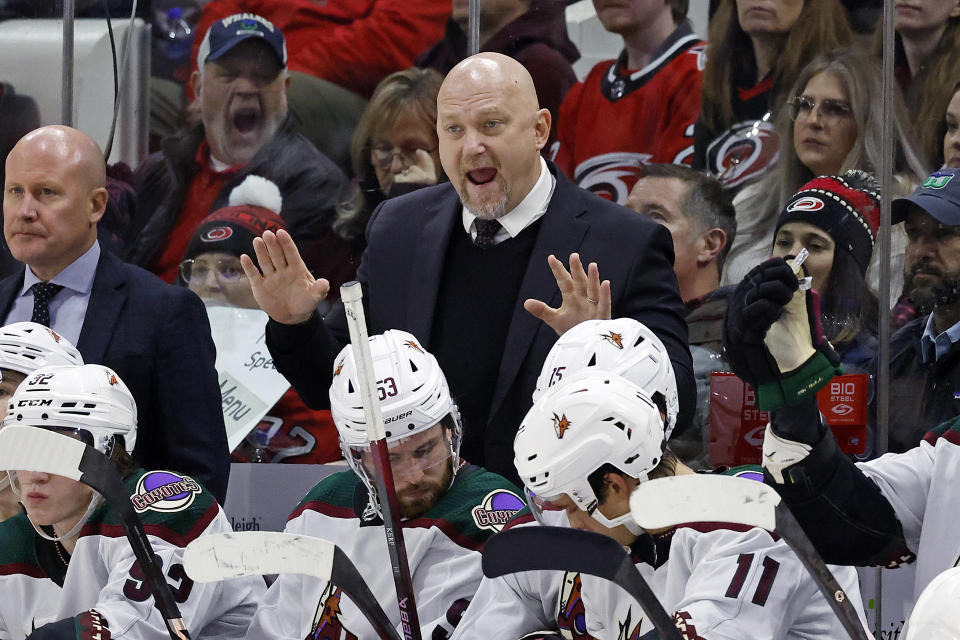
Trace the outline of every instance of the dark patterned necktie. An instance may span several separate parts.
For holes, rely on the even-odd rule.
[[[46,282],[37,282],[30,288],[33,293],[34,303],[31,321],[49,327],[50,323],[49,306],[48,306],[50,299],[63,288],[63,286]]]
[[[475,220],[476,236],[474,243],[479,249],[485,249],[494,245],[494,238],[502,227],[498,220],[478,219]]]

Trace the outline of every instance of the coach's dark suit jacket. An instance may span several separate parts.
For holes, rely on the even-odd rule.
[[[77,347],[86,363],[106,365],[118,373],[136,399],[138,414],[138,431],[134,457],[144,468],[175,470],[190,475],[212,492],[221,503],[225,497],[229,470],[229,455],[221,407],[221,396],[214,364],[216,355],[204,306],[198,297],[189,290],[166,284],[149,272],[123,262],[106,250],[102,250]],[[18,273],[0,280],[0,302],[4,319],[23,285],[24,270],[22,266]]]
[[[695,388],[682,305],[673,268],[673,245],[668,230],[640,215],[579,188],[548,163],[557,183],[542,223],[522,282],[503,350],[488,425],[464,425],[469,429],[484,429],[484,451],[464,451],[464,458],[515,479],[512,439],[531,402],[530,397],[545,357],[557,338],[555,331],[522,308],[526,298],[540,299],[557,308],[562,298],[546,259],[550,253],[565,261],[571,252],[579,252],[584,263],[597,261],[601,278],[611,280],[613,317],[630,316],[644,323],[661,338],[671,355],[677,379],[681,410],[676,433],[689,425],[695,402]],[[383,202],[374,213],[368,227],[368,243],[357,276],[365,286],[369,330],[372,335],[395,327],[415,334],[428,349],[444,261],[451,233],[464,233],[459,198],[448,182]],[[292,326],[269,322],[266,340],[274,361],[309,406],[327,406],[333,358],[348,339],[341,307],[321,321],[317,315],[305,324]],[[442,366],[458,354],[434,353]]]

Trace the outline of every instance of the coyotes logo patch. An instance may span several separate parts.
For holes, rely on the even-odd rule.
[[[342,358],[338,364],[337,362],[337,364],[334,371],[334,377],[338,376],[341,372],[343,368],[344,364],[344,360]]]
[[[557,416],[554,412],[553,417],[553,423],[558,439],[562,439],[565,433],[570,427],[571,424],[564,414]]]
[[[422,354],[424,353],[423,349],[416,342],[412,340],[404,340],[404,345]]]
[[[320,598],[310,633],[306,636],[305,640],[358,640],[357,636],[344,627],[340,617],[341,613],[340,604],[343,590],[329,583]]]
[[[621,350],[623,349],[622,334],[617,333],[613,331],[610,331],[605,334],[601,334],[600,337],[605,341],[612,345]]]

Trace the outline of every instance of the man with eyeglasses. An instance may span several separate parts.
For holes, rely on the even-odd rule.
[[[284,197],[281,215],[310,268],[339,284],[352,278],[355,267],[349,263],[347,246],[331,229],[337,205],[346,186],[346,176],[326,157],[295,130],[288,114],[287,91],[289,83],[285,38],[279,29],[263,17],[245,12],[220,19],[209,28],[197,54],[198,70],[191,76],[202,124],[165,140],[161,151],[147,158],[136,171],[138,210],[129,235],[126,259],[155,273],[168,282],[174,282],[189,239],[205,215],[226,205],[229,193],[249,175],[270,175]]]
[[[203,483],[221,502],[225,497],[229,471],[229,461],[220,390],[214,365],[216,355],[205,310],[199,299],[185,289],[168,285],[146,271],[126,263],[102,248],[96,233],[108,200],[103,152],[89,136],[71,127],[46,126],[25,135],[7,156],[3,202],[4,234],[13,257],[26,265],[20,271],[0,281],[0,310],[5,324],[29,320],[49,327],[77,347],[85,363],[106,365],[123,377],[138,404],[140,437],[132,456],[142,467],[183,471]]]
[[[907,323],[891,337],[889,406],[890,410],[890,429],[889,450],[896,453],[910,450],[918,444],[925,433],[939,424],[960,414],[960,169],[946,169],[932,173],[912,195],[893,201],[893,222],[904,222],[907,239],[904,289],[919,311],[918,317]]]

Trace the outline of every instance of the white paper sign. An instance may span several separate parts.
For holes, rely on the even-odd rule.
[[[216,365],[222,397],[222,407],[229,447],[232,452],[276,403],[290,386],[286,379],[276,370],[266,346],[264,330],[268,317],[262,310],[213,305],[206,305],[213,339],[217,350]]]

